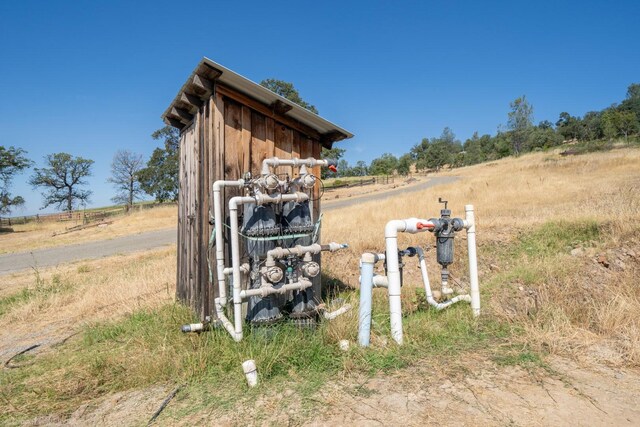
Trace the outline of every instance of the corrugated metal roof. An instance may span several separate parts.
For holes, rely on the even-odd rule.
[[[283,102],[293,108],[283,114],[310,127],[321,134],[338,134],[333,140],[339,140],[353,137],[353,134],[316,114],[306,109],[229,69],[215,62],[208,58],[204,57],[199,63],[180,90],[174,100],[161,117],[168,124],[170,124],[167,116],[171,115],[172,108],[179,106],[182,94],[185,93],[197,74],[207,78],[211,71],[222,73],[216,78],[219,82],[268,106],[277,101]]]

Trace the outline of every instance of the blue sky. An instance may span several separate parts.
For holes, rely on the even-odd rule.
[[[533,105],[536,122],[545,119],[555,122],[562,110],[578,116],[622,100],[630,83],[640,81],[640,1],[439,1],[389,2],[367,1],[280,2],[72,1],[0,1],[0,145],[24,147],[39,166],[45,154],[64,151],[96,160],[90,181],[94,206],[108,205],[114,192],[106,181],[114,151],[125,148],[148,156],[156,145],[149,135],[163,124],[159,117],[203,55],[255,81],[272,77],[293,82],[305,100],[317,106],[321,115],[356,134],[354,138],[337,145],[346,149],[348,162],[369,161],[383,153],[403,154],[422,138],[438,136],[446,125],[463,141],[475,131],[494,134],[499,124],[505,124],[509,102],[524,93]],[[26,184],[29,172],[15,178],[13,193],[26,197],[26,206],[14,214],[38,213],[42,197]]]

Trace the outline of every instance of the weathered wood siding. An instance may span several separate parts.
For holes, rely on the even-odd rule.
[[[265,114],[264,107],[249,102],[241,96],[233,96],[233,90],[218,90],[195,112],[193,123],[182,131],[180,147],[180,183],[178,225],[178,243],[177,298],[192,307],[202,317],[213,314],[213,300],[217,295],[217,287],[215,267],[215,249],[209,250],[209,241],[212,230],[212,184],[217,179],[235,180],[241,178],[249,170],[254,177],[260,174],[262,160],[267,157],[292,158],[320,157],[321,143],[306,132],[303,126],[297,127],[284,117],[281,122],[277,114]],[[320,213],[319,190],[315,191],[313,205],[314,221]],[[222,197],[226,206],[229,198],[241,194],[239,189],[227,189]],[[320,277],[314,280],[315,296],[320,297]],[[208,280],[210,276],[207,258],[210,254],[213,281]],[[291,173],[291,168],[278,168],[277,173]],[[320,177],[320,170],[317,166],[312,173]],[[229,260],[230,245],[224,250]],[[228,242],[228,231],[225,227],[225,234]]]

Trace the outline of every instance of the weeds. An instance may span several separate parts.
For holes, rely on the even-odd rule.
[[[506,351],[502,354],[494,356],[493,359],[499,366],[519,366],[526,369],[537,368],[547,368],[541,356],[530,349],[514,349],[510,351]]]
[[[141,295],[162,290],[175,278],[173,251],[129,260],[93,263],[60,277],[60,285],[74,278],[75,290],[65,301],[53,292],[46,297],[57,304],[27,309],[32,299],[15,294],[0,300],[0,313],[9,306],[11,313],[0,318],[0,326],[7,327],[17,319],[32,319],[36,313],[59,321],[81,312],[82,321],[95,320],[82,334],[52,352],[32,358],[33,365],[0,374],[0,400],[7,404],[3,420],[52,412],[69,413],[82,403],[113,392],[162,383],[187,383],[179,398],[191,402],[179,414],[213,406],[223,412],[266,395],[294,393],[305,408],[314,406],[310,397],[329,379],[391,371],[428,359],[450,361],[470,352],[481,352],[500,365],[544,368],[544,354],[586,355],[592,343],[610,343],[623,354],[621,364],[640,364],[640,292],[636,284],[638,264],[629,260],[625,271],[606,269],[594,261],[595,256],[640,236],[637,220],[640,214],[640,197],[637,170],[640,153],[623,149],[599,154],[564,158],[547,152],[456,170],[467,177],[452,185],[427,190],[423,195],[399,196],[383,206],[363,204],[347,212],[339,210],[327,212],[322,239],[350,242],[350,250],[323,257],[323,273],[333,277],[331,294],[357,307],[357,259],[362,252],[380,250],[384,244],[382,233],[385,219],[438,214],[433,202],[441,195],[447,195],[453,208],[472,202],[477,210],[483,316],[474,320],[467,305],[459,304],[439,313],[424,306],[417,267],[407,266],[403,290],[405,345],[398,348],[390,338],[388,302],[383,290],[374,290],[371,349],[357,348],[357,308],[314,331],[301,331],[284,324],[268,333],[249,329],[242,343],[234,343],[223,329],[199,335],[181,335],[178,326],[195,320],[187,308],[169,303],[171,292],[141,301]],[[250,391],[246,387],[239,364],[250,357],[257,361],[262,385]],[[430,235],[401,236],[401,245],[428,244]],[[452,273],[465,270],[464,250],[458,256]],[[352,344],[348,352],[338,350],[337,342],[347,338]],[[576,247],[584,251],[582,255],[571,255]],[[461,287],[467,278],[460,274]]]
[[[552,221],[544,224],[533,231],[522,235],[519,240],[519,244],[516,248],[516,253],[519,252],[531,257],[547,257],[554,256],[560,253],[568,253],[575,247],[594,244],[600,236],[600,228],[598,222],[594,220],[583,220],[581,221]]]
[[[156,310],[138,310],[122,320],[97,324],[87,327],[81,338],[70,341],[57,352],[38,357],[35,364],[3,375],[2,399],[21,409],[22,414],[34,415],[52,412],[68,413],[84,401],[110,393],[161,383],[188,383],[193,391],[204,386],[217,397],[224,395],[224,401],[231,402],[247,393],[240,365],[245,359],[254,359],[258,365],[262,387],[279,389],[292,388],[302,396],[310,396],[332,376],[358,373],[371,374],[399,369],[431,355],[454,356],[463,352],[485,347],[488,342],[508,336],[509,326],[485,319],[481,321],[472,318],[467,307],[462,306],[438,313],[432,310],[415,312],[406,317],[406,345],[401,347],[382,341],[388,332],[388,307],[380,298],[375,309],[378,314],[373,331],[377,348],[364,349],[354,346],[347,352],[339,351],[334,338],[334,323],[324,322],[315,331],[301,330],[291,325],[281,324],[269,331],[261,329],[251,331],[241,343],[230,340],[226,331],[217,329],[200,335],[183,335],[177,325],[194,321],[191,311],[180,305],[170,304]],[[42,397],[34,402],[30,397],[36,392]]]
[[[0,298],[0,317],[7,313],[15,307],[19,306],[31,301],[44,301],[53,295],[60,294],[73,290],[73,284],[65,280],[58,274],[53,274],[48,282],[41,276],[39,271],[35,269],[35,276],[33,286],[28,286],[17,292],[6,297]]]

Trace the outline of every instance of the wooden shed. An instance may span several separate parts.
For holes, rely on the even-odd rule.
[[[215,180],[238,180],[248,171],[254,176],[259,175],[262,160],[267,157],[290,158],[320,158],[321,147],[331,148],[333,142],[352,137],[351,133],[207,58],[203,57],[162,116],[165,123],[181,130],[177,249],[177,299],[188,304],[203,318],[213,314],[213,300],[217,294],[214,261],[210,272],[208,258],[210,254],[209,241],[211,235],[212,185]],[[224,195],[225,204],[230,197],[239,195],[240,189],[227,189]],[[320,202],[314,204],[314,218],[319,217]],[[317,295],[321,295],[319,278],[313,285]],[[320,176],[318,167],[313,174]],[[282,168],[282,174],[290,169]]]

